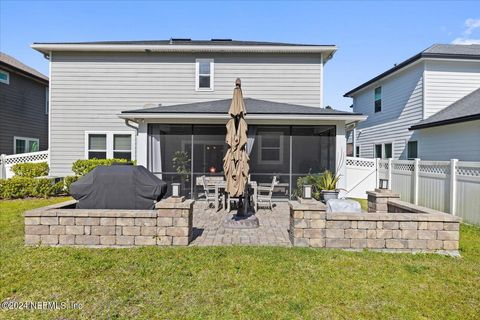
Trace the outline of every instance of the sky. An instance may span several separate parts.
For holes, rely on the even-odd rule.
[[[419,52],[436,43],[455,43],[459,44],[480,43],[480,1],[428,1],[424,2],[414,1],[393,2],[379,1],[244,1],[240,2],[228,1],[61,1],[16,1],[0,0],[0,50],[15,57],[24,63],[48,75],[48,61],[38,52],[29,47],[34,42],[71,42],[113,40],[151,40],[177,38],[206,39],[216,38],[320,44],[334,44],[339,47],[335,55],[325,66],[324,104],[340,110],[348,110],[352,99],[343,97],[344,93]]]

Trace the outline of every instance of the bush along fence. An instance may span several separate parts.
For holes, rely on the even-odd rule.
[[[78,160],[72,165],[72,170],[76,176],[69,176],[62,178],[57,178],[48,176],[49,170],[47,162],[40,162],[33,160],[35,162],[27,162],[10,164],[8,168],[11,177],[6,179],[0,179],[0,199],[13,199],[31,197],[47,197],[69,193],[70,185],[81,177],[100,165],[111,165],[115,163],[126,163],[127,161],[123,159],[91,159],[87,160]],[[1,161],[5,164],[4,156]],[[42,159],[37,157],[33,159]]]
[[[134,246],[185,246],[189,244],[193,235],[193,207],[194,201],[171,197],[157,203],[155,210],[129,210],[111,209],[107,210],[95,209],[74,209],[75,201],[70,201],[25,212],[25,245],[63,246],[115,247]]]
[[[400,200],[425,207],[459,216],[467,223],[480,224],[480,176],[480,162],[469,162],[453,159],[449,161],[426,161],[418,159],[412,160],[375,159],[357,158],[347,157],[347,197],[365,197],[366,191],[371,190],[379,186],[378,182],[380,178],[388,180],[388,188],[400,195]]]
[[[26,153],[11,155],[6,155],[4,154],[0,155],[0,179],[5,179],[13,177],[16,174],[12,171],[12,167],[17,164],[30,163],[48,162],[49,156],[49,151],[41,151],[39,152]]]
[[[290,201],[290,240],[294,246],[305,247],[336,248],[354,250],[360,250],[365,249],[378,251],[397,252],[425,252],[449,254],[454,256],[458,255],[460,218],[448,214],[417,206],[398,200],[394,195],[392,199],[381,197],[380,203],[387,202],[388,212],[356,213],[326,212],[325,205],[315,200],[308,200]],[[377,196],[370,200],[377,202]]]

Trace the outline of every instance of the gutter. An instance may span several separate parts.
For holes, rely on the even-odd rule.
[[[480,114],[473,114],[475,115],[470,115],[456,118],[433,122],[422,124],[414,125],[409,128],[410,131],[415,130],[428,128],[458,123],[476,120],[480,120]]]
[[[357,121],[362,121],[368,118],[367,116],[359,114],[347,115],[284,115],[259,114],[247,114],[248,119],[257,120],[321,120],[344,121],[348,121],[352,122]],[[227,114],[206,114],[184,113],[181,114],[177,113],[122,113],[117,116],[123,119],[129,119],[133,121],[136,119],[183,119],[188,118],[193,119],[216,120],[218,119],[225,120],[231,119]]]

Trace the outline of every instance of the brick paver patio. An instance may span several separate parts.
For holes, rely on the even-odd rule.
[[[260,224],[259,228],[251,229],[232,229],[223,227],[223,219],[228,215],[225,211],[221,210],[217,212],[212,208],[206,208],[206,203],[202,201],[197,201],[194,206],[193,217],[193,240],[190,245],[195,246],[235,245],[286,246],[291,246],[288,234],[289,222],[289,207],[287,202],[277,202],[273,210],[263,209],[259,209],[257,215]]]

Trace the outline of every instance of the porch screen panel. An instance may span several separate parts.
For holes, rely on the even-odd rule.
[[[169,184],[168,196],[171,192],[170,184],[174,182],[182,184],[182,194],[186,196],[190,196],[191,187],[190,183],[191,179],[191,148],[192,126],[188,125],[148,124],[148,169]]]
[[[274,190],[274,198],[288,198],[290,191],[290,126],[273,126],[257,125],[254,132],[251,132],[252,142],[249,148],[251,148],[249,165],[251,180],[255,181],[260,184],[265,186],[270,185],[274,175],[280,183]]]
[[[335,172],[336,167],[335,163],[336,153],[336,133],[335,126],[292,126],[292,188],[296,189],[296,182],[298,178],[311,174],[319,174],[327,170]]]

